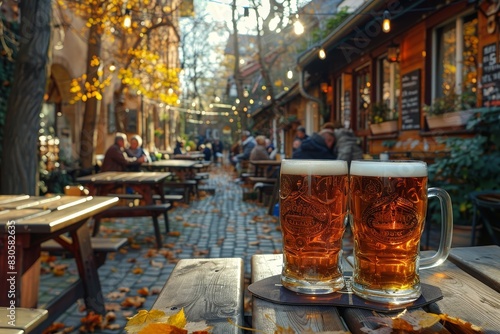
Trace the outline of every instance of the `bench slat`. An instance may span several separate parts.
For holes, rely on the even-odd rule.
[[[5,307],[0,307],[0,332],[4,334],[4,328],[9,328],[13,330],[18,329],[24,330],[24,333],[28,333],[36,329],[48,316],[48,311],[44,309],[32,309],[17,307],[15,309],[15,326],[9,325],[10,318],[8,317],[11,311]]]
[[[228,319],[241,326],[243,325],[243,260],[236,258],[215,258],[213,259],[183,259],[178,262],[154,304],[151,308],[164,311],[169,315],[177,312],[183,307],[187,318],[191,322],[200,322],[213,327],[212,334],[242,333],[241,329],[231,324]]]
[[[127,238],[106,238],[92,237],[91,240],[92,249],[96,252],[115,252],[128,243]],[[65,249],[61,245],[54,240],[50,240],[42,243],[41,247],[42,251],[59,251]]]

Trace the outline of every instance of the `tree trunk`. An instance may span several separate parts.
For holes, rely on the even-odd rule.
[[[97,98],[89,98],[85,103],[85,107],[80,144],[80,167],[85,169],[93,167],[93,162],[95,146],[95,137],[96,125],[99,113],[98,106],[99,104]],[[89,32],[89,40],[87,52],[87,68],[86,73],[88,82],[92,83],[96,80],[100,80],[97,67],[91,65],[92,56],[100,57],[101,43],[101,36],[96,25],[91,25]]]
[[[48,51],[50,43],[51,29],[50,25],[51,21],[52,9],[50,0],[20,1],[21,18],[19,51],[15,69],[13,86],[9,98],[5,128],[4,146],[2,160],[1,183],[1,194],[26,194],[33,195],[37,194],[38,152],[38,137],[40,125],[40,115],[47,78],[47,71]]]

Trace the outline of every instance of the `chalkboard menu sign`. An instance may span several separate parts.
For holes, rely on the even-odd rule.
[[[401,80],[402,84],[402,92],[401,90],[402,98],[402,130],[409,130],[420,129],[420,70],[418,69],[413,71],[402,76]]]
[[[497,61],[497,46],[495,43],[483,47],[483,72],[481,80],[482,84],[483,100],[483,106],[488,107],[496,106],[500,106],[500,65]]]

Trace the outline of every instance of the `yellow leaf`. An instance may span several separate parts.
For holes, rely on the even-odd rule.
[[[172,325],[179,328],[184,328],[187,322],[186,318],[183,307],[179,312],[169,317],[168,322],[168,324]]]
[[[148,325],[138,332],[138,334],[187,334],[188,332],[187,330],[181,329],[171,325],[163,323],[153,323]]]
[[[160,310],[153,309],[150,311],[144,310],[140,310],[137,314],[132,317],[128,319],[128,321],[126,325],[127,327],[133,325],[140,325],[154,322],[166,316],[164,312]]]

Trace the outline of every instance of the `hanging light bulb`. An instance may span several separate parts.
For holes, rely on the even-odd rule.
[[[126,28],[130,28],[132,24],[132,19],[130,14],[130,10],[127,9],[125,12],[125,14],[123,20],[123,27]]]
[[[298,14],[296,14],[296,19],[294,23],[293,24],[294,32],[296,35],[300,35],[304,33],[305,30],[303,24],[300,22]]]
[[[382,29],[382,30],[386,33],[390,32],[391,28],[390,15],[389,11],[385,10],[383,14]]]
[[[322,48],[321,47],[318,53],[319,58],[323,60],[326,58],[326,53],[324,49]]]
[[[293,77],[293,72],[290,68],[287,73],[287,77],[288,79],[292,79]]]

